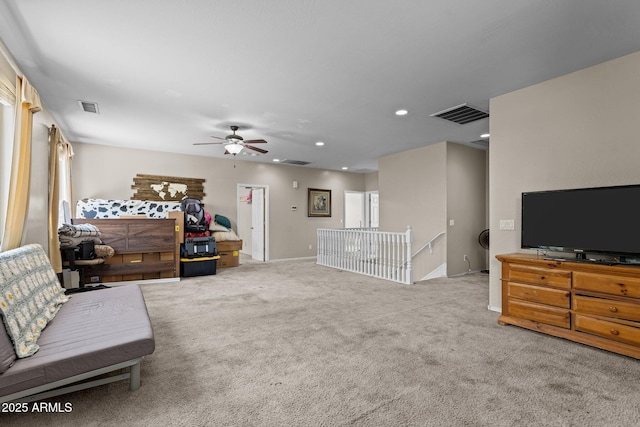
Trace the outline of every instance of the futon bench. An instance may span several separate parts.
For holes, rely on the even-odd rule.
[[[153,331],[141,289],[136,285],[127,285],[58,297],[68,301],[62,303],[54,317],[50,320],[37,339],[37,351],[30,356],[19,358],[15,341],[7,331],[11,329],[8,325],[7,316],[2,312],[4,324],[0,324],[0,369],[6,369],[0,375],[0,403],[16,400],[33,401],[112,382],[126,379],[130,381],[130,390],[137,390],[140,385],[140,364],[143,357],[154,352],[155,346]],[[30,281],[41,280],[43,276],[51,277],[52,268],[42,247],[38,245],[28,245],[21,248],[0,253],[0,303],[8,301],[7,295],[14,289],[28,289]],[[20,260],[36,259],[42,260],[44,256],[48,265],[43,268],[30,268],[30,262]],[[6,285],[12,280],[19,285]]]

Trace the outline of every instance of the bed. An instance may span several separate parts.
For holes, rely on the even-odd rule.
[[[97,199],[84,199],[77,202],[73,224],[89,223],[98,227],[101,232],[100,238],[104,244],[113,247],[115,252],[113,257],[106,259],[104,264],[88,267],[84,272],[85,284],[154,279],[169,279],[179,277],[180,267],[180,244],[184,242],[185,234],[181,202],[138,200]],[[215,238],[220,256],[219,268],[239,266],[239,252],[242,247],[242,241],[233,230],[229,220],[217,213],[214,217],[225,224],[211,223],[210,234]]]

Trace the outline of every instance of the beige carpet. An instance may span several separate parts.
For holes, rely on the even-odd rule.
[[[72,404],[72,413],[0,415],[0,426],[328,426],[336,425],[399,426],[640,426],[640,361],[514,327],[497,325],[498,314],[488,311],[488,276],[481,273],[450,279],[439,279],[406,286],[315,265],[311,260],[265,263],[244,262],[239,268],[219,269],[216,276],[184,279],[178,283],[142,285],[158,342],[155,353],[142,362],[142,389],[130,393],[125,381],[59,397],[51,401]]]

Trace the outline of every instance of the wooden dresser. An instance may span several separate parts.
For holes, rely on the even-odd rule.
[[[88,267],[84,270],[85,284],[168,278],[174,278],[179,276],[179,247],[176,243],[176,219],[139,219],[72,219],[73,224],[89,223],[95,225],[101,232],[100,238],[104,244],[112,247],[115,252],[114,256],[106,259],[104,264]]]
[[[502,325],[511,324],[589,345],[636,358],[640,358],[640,266],[608,265],[567,261],[546,260],[535,255],[523,254],[508,254],[495,257],[502,262],[502,314],[498,321]]]

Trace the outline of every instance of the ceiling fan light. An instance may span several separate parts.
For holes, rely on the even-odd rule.
[[[242,151],[243,147],[242,145],[235,143],[231,143],[233,144],[229,144],[225,147],[228,152],[234,155],[236,155]]]

